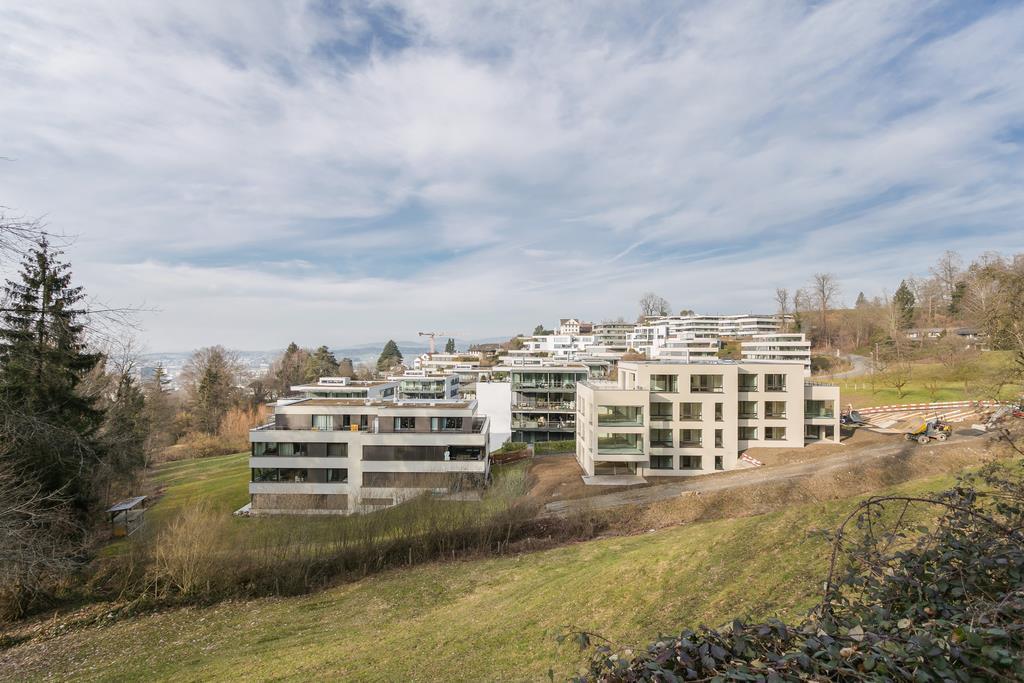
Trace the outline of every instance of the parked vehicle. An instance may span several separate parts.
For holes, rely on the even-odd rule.
[[[840,422],[844,425],[853,425],[857,426],[865,424],[867,423],[858,412],[854,410],[850,410],[841,414]]]
[[[952,426],[948,423],[938,418],[923,423],[917,430],[905,433],[904,438],[909,441],[913,440],[921,444],[925,444],[932,440],[941,441],[947,440],[952,433]]]

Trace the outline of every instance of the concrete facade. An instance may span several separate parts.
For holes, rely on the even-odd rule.
[[[402,402],[343,399],[300,399],[278,401],[273,422],[250,431],[251,505],[253,513],[344,514],[370,511],[396,504],[423,493],[442,495],[480,489],[489,477],[489,421],[478,415],[475,401]]]
[[[620,362],[616,382],[592,380],[578,384],[576,402],[577,458],[587,476],[629,474],[660,476],[689,476],[735,468],[739,453],[751,447],[803,447],[808,440],[839,440],[839,391],[837,386],[806,384],[801,364],[721,361],[691,362],[654,361],[624,362]]]

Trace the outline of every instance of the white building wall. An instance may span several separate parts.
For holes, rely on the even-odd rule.
[[[490,447],[492,451],[498,449],[511,438],[511,405],[512,401],[511,384],[508,380],[503,382],[477,382],[476,389],[477,413],[488,417],[490,421]]]

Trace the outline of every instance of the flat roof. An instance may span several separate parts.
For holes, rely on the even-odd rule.
[[[457,400],[405,399],[398,401],[394,401],[374,399],[369,400],[356,398],[308,398],[289,403],[284,406],[298,405],[309,406],[336,406],[369,407],[403,408],[412,409],[431,407],[464,409],[472,407],[473,401]]]
[[[117,512],[133,508],[148,498],[145,496],[138,496],[131,498],[119,502],[110,507],[107,511],[108,513]]]

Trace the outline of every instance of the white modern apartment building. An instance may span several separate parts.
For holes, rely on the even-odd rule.
[[[751,341],[745,341],[740,344],[744,360],[794,362],[800,363],[803,367],[805,376],[811,376],[811,344],[802,333],[773,333],[754,335]]]
[[[524,340],[523,355],[532,355],[552,358],[563,361],[576,360],[588,350],[594,343],[594,337],[590,335],[575,335],[560,334],[556,335],[536,335]]]
[[[484,487],[489,475],[489,420],[478,415],[475,401],[390,401],[347,399],[310,398],[278,401],[272,422],[250,431],[251,457],[250,510],[256,514],[347,514],[381,509],[425,493],[437,495],[467,494]]]
[[[405,374],[388,378],[389,380],[397,383],[397,396],[399,400],[448,400],[458,398],[460,387],[460,378],[454,374],[431,374],[424,370],[409,370]]]
[[[657,476],[688,476],[735,468],[739,453],[750,447],[801,447],[812,441],[838,441],[840,436],[839,387],[805,383],[802,364],[716,360],[702,362],[620,361],[616,382],[594,380],[578,383],[576,396],[577,458],[587,476],[630,474]]]
[[[698,337],[745,337],[779,331],[783,324],[792,318],[790,316],[742,314],[738,315],[694,315],[666,316],[651,319],[647,321],[647,326],[661,326],[666,328],[665,337],[681,337],[689,334]]]
[[[290,387],[291,391],[300,397],[309,398],[354,398],[378,400],[394,399],[398,389],[398,382],[390,379],[386,381],[375,380],[367,381],[354,380],[347,377],[334,377],[326,376],[321,378],[314,384],[295,385]]]
[[[413,362],[413,369],[425,372],[430,375],[443,375],[452,374],[456,375],[463,386],[472,384],[481,379],[485,379],[490,372],[490,368],[485,359],[485,355],[480,352],[439,353],[424,353],[416,357]]]
[[[512,440],[530,443],[542,441],[574,439],[576,408],[575,400],[577,383],[587,379],[591,371],[587,365],[541,358],[511,359],[506,363],[495,368],[494,380],[490,384],[507,384],[508,388],[500,394],[488,387],[488,395],[500,395],[508,397],[509,420]],[[504,408],[489,401],[486,409],[495,413],[492,422],[503,422]]]
[[[721,344],[720,340],[716,337],[698,337],[688,334],[681,337],[671,337],[662,341],[660,346],[654,347],[650,352],[651,358],[659,360],[683,362],[717,359]]]

